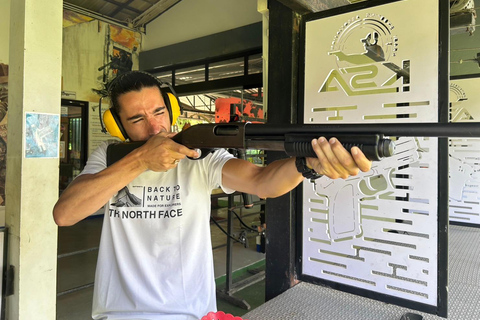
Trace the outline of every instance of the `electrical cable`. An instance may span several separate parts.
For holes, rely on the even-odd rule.
[[[102,116],[102,100],[106,97],[102,95],[99,100],[99,107],[98,105],[99,111],[99,119],[101,126],[101,132],[103,133],[107,133],[107,131],[103,123]]]
[[[212,217],[210,217],[211,219],[216,225],[226,236],[235,241],[240,243],[244,244],[244,242],[238,239],[237,239],[231,235],[221,227],[219,223]],[[237,218],[242,225],[247,229],[254,232],[257,232],[258,230],[252,228],[246,225],[243,221],[235,211],[231,209],[229,209],[229,212],[232,212]]]
[[[237,218],[243,226],[247,229],[252,231],[257,232],[257,230],[250,227],[246,225],[236,212],[232,209],[229,209],[230,212],[234,213]]]
[[[214,217],[209,217],[211,218],[211,222],[212,220],[216,225],[226,236],[235,241],[244,244],[241,241],[235,238],[222,228],[219,224],[215,219],[212,218]]]

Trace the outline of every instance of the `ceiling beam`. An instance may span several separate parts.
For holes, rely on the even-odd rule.
[[[63,3],[63,7],[66,11],[67,10],[87,16],[113,25],[119,26],[126,29],[136,32],[139,32],[139,30],[134,29],[125,22],[93,11],[64,1]]]
[[[137,17],[132,21],[134,28],[143,27],[147,24],[172,7],[176,4],[182,0],[161,0],[159,1]]]

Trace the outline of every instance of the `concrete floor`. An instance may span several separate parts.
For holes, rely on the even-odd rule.
[[[91,313],[94,277],[103,216],[93,216],[78,223],[74,226],[59,228],[57,287],[57,320],[80,320],[91,319]],[[237,271],[261,264],[265,257],[263,253],[257,252],[255,242],[256,232],[248,232],[247,236],[249,243],[249,248],[245,247],[239,243],[234,243],[233,252],[232,271]],[[211,227],[215,274],[216,279],[220,282],[224,279],[226,272],[226,235],[212,222]],[[236,209],[237,214],[241,214],[247,226],[258,225],[260,221],[260,204],[250,209]],[[224,229],[228,226],[226,222],[227,211],[225,207],[212,210],[212,214]],[[218,301],[219,309],[228,313],[236,312],[238,316],[248,311],[236,308],[223,301]],[[234,224],[234,233],[237,237],[242,229],[237,220]],[[259,294],[259,290],[265,290],[261,283],[259,289],[255,289],[255,294]],[[256,300],[261,300],[264,295],[262,291]],[[219,288],[224,288],[224,285],[219,285]],[[235,197],[238,202],[240,197]],[[253,301],[253,305],[259,304]]]

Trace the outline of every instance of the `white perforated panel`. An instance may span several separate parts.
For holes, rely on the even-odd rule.
[[[436,148],[436,139],[431,140],[404,138],[397,141],[398,154],[375,165],[370,172],[344,180],[318,179],[315,184],[305,182],[304,191],[303,251],[304,255],[303,273],[329,280],[426,303],[432,304],[436,303],[437,216],[436,163],[436,153],[427,151]]]
[[[437,269],[438,235],[437,208],[438,142],[436,138],[403,138],[396,140],[397,150],[394,156],[375,163],[371,171],[345,180],[333,180],[322,178],[313,183],[303,182],[303,245],[302,272],[307,275],[430,305],[437,306]],[[438,0],[410,1],[406,0],[306,22],[305,81],[305,100],[304,123],[361,123],[367,125],[373,122],[403,123],[408,122],[438,122]]]
[[[472,224],[473,225],[480,225],[480,139],[476,138],[469,139],[450,139],[449,150],[449,217],[450,221]],[[480,83],[480,78],[453,80],[450,85],[451,122],[466,122],[473,121],[478,122],[480,117],[480,111],[478,107],[480,100],[480,94],[478,90]]]

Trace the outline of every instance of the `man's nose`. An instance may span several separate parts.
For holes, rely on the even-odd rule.
[[[150,136],[156,135],[157,134],[161,131],[161,127],[158,121],[153,117],[148,120],[148,132]]]

